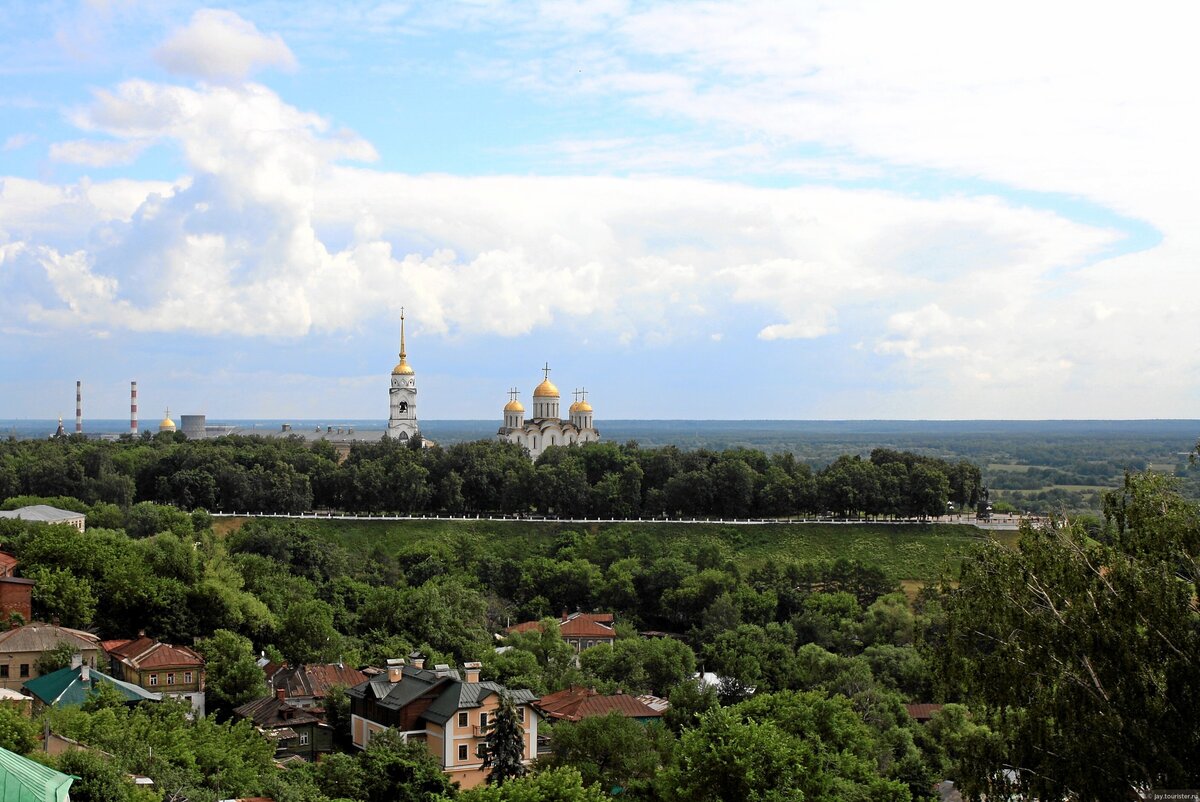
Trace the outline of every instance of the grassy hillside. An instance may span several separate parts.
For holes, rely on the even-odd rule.
[[[969,525],[869,525],[847,526],[826,524],[733,526],[682,523],[656,524],[569,525],[563,523],[429,520],[421,521],[305,521],[302,525],[357,554],[368,554],[377,549],[393,554],[411,551],[443,550],[449,555],[457,551],[513,557],[544,554],[566,533],[589,531],[594,534],[624,533],[632,538],[637,552],[687,554],[709,543],[719,543],[729,556],[749,567],[769,561],[809,561],[848,558],[879,566],[896,580],[933,580],[947,564],[956,569],[963,555],[989,538],[989,534]],[[238,526],[236,518],[221,528]]]

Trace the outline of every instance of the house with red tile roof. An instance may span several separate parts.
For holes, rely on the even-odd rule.
[[[268,684],[275,693],[283,693],[287,702],[295,707],[314,710],[323,708],[325,699],[331,689],[336,686],[350,688],[366,681],[369,677],[361,671],[341,663],[327,664],[309,664],[290,666],[268,663],[264,668]]]
[[[911,718],[920,723],[927,723],[943,708],[943,704],[933,703],[912,703],[904,705],[906,711]]]
[[[578,612],[569,614],[564,612],[558,620],[561,637],[566,641],[578,652],[597,645],[605,645],[612,646],[616,638],[613,613],[588,613]],[[530,621],[513,625],[506,630],[507,634],[530,631],[540,629],[541,621]]]
[[[662,719],[662,711],[648,705],[637,697],[621,693],[606,695],[599,694],[595,689],[575,686],[544,696],[533,703],[548,721],[565,721],[576,722],[586,718],[614,713],[645,723]]]
[[[139,632],[138,638],[126,640],[111,640],[103,642],[114,676],[151,692],[160,693],[165,697],[185,698],[199,717],[205,715],[205,665],[203,657],[188,647],[162,643]]]

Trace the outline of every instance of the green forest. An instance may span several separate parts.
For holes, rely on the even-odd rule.
[[[456,528],[377,538],[337,532],[337,524],[261,519],[215,525],[210,514],[146,502],[123,507],[68,498],[9,498],[7,505],[39,500],[86,511],[87,531],[3,519],[0,540],[35,580],[34,614],[117,638],[143,629],[167,641],[195,643],[208,660],[211,717],[192,722],[175,706],[128,708],[101,697],[79,709],[49,713],[56,731],[106,750],[116,760],[60,759],[59,767],[81,776],[78,799],[143,799],[121,772],[146,773],[175,801],[267,794],[278,800],[600,799],[612,794],[650,800],[731,799],[917,799],[933,796],[936,782],[949,777],[970,798],[1017,793],[1041,798],[1122,799],[1138,784],[1195,784],[1199,741],[1193,719],[1200,626],[1194,604],[1200,569],[1200,513],[1161,476],[1140,473],[1107,498],[1105,524],[1024,530],[1017,545],[966,537],[957,564],[911,599],[880,560],[805,559],[795,551],[687,530],[666,537],[649,528],[532,525],[527,540]],[[373,666],[416,649],[437,662],[482,661],[485,678],[541,694],[574,684],[662,696],[672,703],[662,724],[644,726],[615,716],[554,727],[552,752],[526,777],[472,791],[456,792],[422,751],[391,738],[312,766],[274,770],[269,746],[245,724],[227,720],[231,707],[266,693],[257,655],[294,663],[334,661]],[[620,636],[614,646],[588,649],[578,656],[558,636],[553,616],[566,609],[615,612]],[[38,724],[0,712],[0,746],[30,752]],[[544,617],[542,630],[507,637],[499,654],[494,636],[508,623]],[[917,723],[903,708],[907,702],[945,703],[929,723]],[[700,668],[723,677],[718,687],[703,689],[690,678]],[[345,741],[345,707],[334,699],[328,714]],[[831,528],[821,538],[849,537],[848,528]]]
[[[594,443],[575,447],[551,447],[532,464],[521,446],[489,440],[423,449],[386,440],[377,444],[355,444],[343,461],[328,442],[318,441],[310,446],[298,438],[230,437],[190,441],[181,433],[162,433],[154,437],[99,442],[79,436],[0,442],[0,496],[71,496],[89,504],[106,503],[123,507],[146,501],[217,512],[294,513],[320,508],[359,512],[536,513],[565,517],[636,518],[646,516],[776,517],[798,515],[925,517],[945,514],[951,501],[961,509],[976,506],[982,489],[978,465],[876,448],[868,458],[846,455],[817,472],[788,454],[769,455],[753,449],[683,451],[674,447],[642,449],[635,444]]]

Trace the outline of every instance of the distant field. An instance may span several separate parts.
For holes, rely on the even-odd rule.
[[[947,566],[956,571],[961,558],[992,536],[972,526],[944,524],[916,525],[832,525],[828,524],[729,526],[684,523],[650,524],[572,525],[549,522],[431,521],[304,521],[302,525],[357,554],[366,555],[378,548],[389,555],[414,550],[444,549],[451,554],[465,550],[515,558],[546,552],[565,533],[614,529],[627,531],[640,549],[650,553],[689,554],[706,544],[719,543],[729,556],[749,568],[770,561],[810,561],[848,558],[879,566],[895,580],[929,581],[938,578]],[[242,519],[229,519],[226,532],[239,525]],[[1008,533],[996,533],[1007,539]]]

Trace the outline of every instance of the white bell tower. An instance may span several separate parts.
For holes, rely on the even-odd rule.
[[[407,441],[418,434],[419,430],[416,408],[416,397],[417,391],[414,371],[407,361],[405,344],[404,311],[402,307],[401,316],[401,338],[399,361],[392,371],[389,391],[390,397],[390,412],[387,432],[389,437]]]

